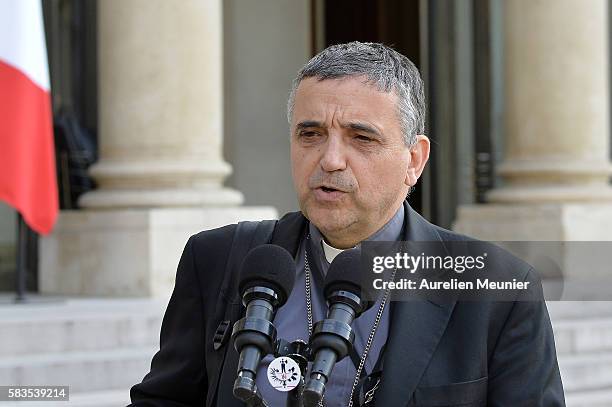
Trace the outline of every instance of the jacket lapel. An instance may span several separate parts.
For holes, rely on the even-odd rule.
[[[409,401],[427,366],[445,330],[455,305],[455,301],[444,303],[435,303],[431,301],[398,301],[392,303],[389,333],[385,352],[384,369],[381,380],[381,385],[376,400],[376,405],[385,406],[404,406]],[[408,226],[405,230],[404,239],[416,241],[442,241],[434,226],[419,215],[405,202]]]
[[[282,247],[291,253],[294,258],[296,257],[299,245],[306,232],[305,231],[308,225],[307,219],[303,216],[301,212],[292,212],[285,215],[280,219],[278,221],[271,240],[271,243]]]

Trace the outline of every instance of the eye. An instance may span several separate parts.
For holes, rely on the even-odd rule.
[[[362,142],[366,143],[374,141],[371,137],[365,136],[366,135],[357,134],[354,138],[359,141]]]
[[[308,140],[312,140],[320,136],[320,133],[316,132],[317,131],[306,130],[298,133],[298,135],[301,139]]]

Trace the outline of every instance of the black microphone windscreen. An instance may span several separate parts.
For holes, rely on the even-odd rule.
[[[269,288],[275,291],[279,298],[279,307],[284,304],[292,291],[295,279],[296,265],[290,253],[280,246],[269,244],[265,244],[251,249],[243,261],[239,278],[239,291],[241,294],[248,289],[257,286],[261,286]]]
[[[345,250],[336,256],[332,262],[325,277],[324,288],[324,292],[325,298],[328,298],[332,292],[340,290],[347,291],[362,297],[362,279],[360,273],[361,250],[357,248]]]

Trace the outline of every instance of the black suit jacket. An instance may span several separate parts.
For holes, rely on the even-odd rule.
[[[376,406],[490,406],[494,407],[565,406],[563,390],[558,368],[553,335],[545,303],[541,301],[521,302],[456,302],[411,301],[407,302],[392,302],[389,338],[386,346],[383,375],[376,396]],[[228,300],[234,293],[220,292],[236,224],[193,235],[186,245],[178,267],[175,287],[163,320],[159,350],[152,360],[151,371],[131,390],[132,406],[208,406],[241,407],[245,405],[232,397],[232,386],[235,379],[238,357],[231,342],[218,350],[213,349],[213,335],[224,315]],[[282,246],[295,256],[308,223],[300,212],[287,214],[279,220],[272,238],[272,243]],[[428,223],[405,203],[408,227],[415,240],[430,241],[462,240],[467,238]],[[496,260],[502,272],[509,273],[518,280],[539,284],[529,266],[507,254]],[[231,347],[225,356],[226,346]]]

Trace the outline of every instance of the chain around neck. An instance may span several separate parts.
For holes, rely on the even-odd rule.
[[[371,329],[358,366],[356,372],[353,382],[347,405],[349,407],[353,407],[353,396],[357,386],[369,352],[387,302],[391,290],[387,288],[384,293],[377,312],[373,325]],[[305,287],[305,292],[307,312],[308,330],[308,336],[311,337],[313,329],[313,320],[311,288],[311,272],[308,259],[308,242],[311,238],[309,233],[306,238],[306,244],[304,250]],[[391,281],[393,281],[397,270],[394,270],[391,276]],[[323,399],[318,405],[323,407]]]

